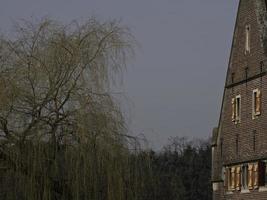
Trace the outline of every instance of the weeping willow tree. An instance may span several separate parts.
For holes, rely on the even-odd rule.
[[[37,23],[25,21],[16,26],[16,34],[10,38],[2,36],[0,40],[0,155],[1,165],[6,170],[1,173],[2,185],[0,191],[1,198],[6,199],[34,200],[67,199],[114,200],[137,199],[138,193],[142,188],[142,178],[146,171],[141,170],[139,161],[129,154],[127,131],[122,113],[118,103],[114,99],[109,91],[110,85],[114,83],[124,70],[128,58],[133,55],[134,39],[127,28],[114,21],[102,23],[92,18],[84,23],[75,22],[69,25],[64,26],[52,20],[47,19]]]

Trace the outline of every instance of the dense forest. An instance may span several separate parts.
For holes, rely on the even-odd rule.
[[[149,156],[148,160],[145,159],[139,163],[142,166],[148,166],[144,164],[149,162],[149,167],[140,171],[148,172],[140,176],[146,179],[142,182],[143,188],[137,199],[148,200],[207,200],[212,199],[211,192],[211,183],[210,179],[211,171],[211,152],[210,143],[207,141],[202,141],[188,140],[185,138],[172,138],[167,146],[159,152],[152,151],[140,153],[136,157],[140,159],[145,156]]]
[[[174,138],[170,140],[170,145],[166,146],[163,150],[157,152],[150,150],[143,150],[123,152],[107,152],[100,148],[93,151],[90,146],[84,156],[82,152],[73,152],[69,161],[78,166],[66,165],[66,158],[59,158],[63,164],[57,163],[58,166],[54,166],[48,169],[49,164],[42,163],[48,167],[39,165],[40,169],[34,169],[35,165],[42,160],[34,158],[28,158],[31,155],[21,155],[31,161],[37,162],[29,164],[32,170],[30,177],[24,177],[28,175],[17,172],[12,169],[5,170],[5,174],[2,175],[1,199],[30,199],[29,197],[40,199],[87,199],[104,200],[108,199],[141,200],[211,200],[211,185],[210,181],[211,167],[211,150],[209,142],[203,141],[197,144],[193,141],[187,140],[184,138]],[[58,151],[58,157],[64,156],[64,148]],[[46,181],[47,175],[52,176]],[[90,161],[85,165],[86,160]]]
[[[117,200],[207,200],[211,199],[210,175],[211,171],[211,152],[209,141],[196,141],[183,138],[172,138],[167,146],[160,151],[154,151],[148,148],[143,148],[139,139],[130,135],[119,103],[114,96],[110,88],[121,82],[121,76],[128,60],[133,56],[136,43],[128,28],[115,21],[101,22],[93,18],[81,23],[76,21],[68,25],[64,25],[49,19],[45,19],[40,22],[31,22],[24,20],[16,25],[15,30],[11,35],[1,35],[0,40],[0,199],[9,200]]]

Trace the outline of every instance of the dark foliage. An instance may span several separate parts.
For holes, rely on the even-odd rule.
[[[175,138],[171,140],[171,144],[162,151],[157,153],[153,151],[149,153],[151,165],[151,171],[150,173],[151,177],[147,181],[145,190],[143,192],[143,196],[139,199],[148,200],[211,200],[211,184],[210,180],[211,168],[211,150],[209,142],[204,141],[200,142],[196,142],[188,141],[183,138]]]

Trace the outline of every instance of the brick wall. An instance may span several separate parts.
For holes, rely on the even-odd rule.
[[[267,199],[267,191],[252,191],[248,193],[235,192],[232,194],[226,194],[223,185],[222,178],[222,166],[227,165],[244,162],[248,162],[263,158],[267,158],[267,75],[263,73],[266,72],[267,63],[262,67],[262,62],[267,60],[266,54],[265,33],[267,27],[265,23],[266,21],[266,9],[264,0],[241,0],[239,7],[232,48],[226,80],[226,85],[222,107],[217,143],[214,147],[213,160],[213,170],[212,177],[214,182],[219,182],[219,190],[214,192],[213,197],[214,200],[234,200],[240,199],[244,200],[248,199],[259,200]],[[252,91],[257,88],[262,91],[262,111],[260,117],[256,119],[252,119]],[[232,107],[231,100],[237,95],[241,95],[241,123],[237,124],[232,122]],[[250,54],[245,54],[245,33],[246,25],[250,26],[251,41],[250,46]],[[223,145],[221,153],[221,141]],[[236,142],[238,136],[238,147]],[[231,78],[234,73],[234,79]],[[258,78],[254,76],[259,75]],[[254,141],[255,143],[255,150],[254,147]],[[247,67],[247,76],[246,74]],[[254,140],[255,133],[255,141]]]

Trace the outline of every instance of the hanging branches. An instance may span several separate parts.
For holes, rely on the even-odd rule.
[[[128,57],[133,55],[134,39],[127,28],[122,26],[115,21],[102,23],[93,18],[82,24],[77,22],[64,26],[52,20],[46,19],[38,23],[25,21],[17,25],[17,32],[15,38],[10,39],[6,37],[0,39],[0,80],[1,84],[0,97],[0,128],[1,144],[0,153],[5,161],[9,175],[8,179],[10,192],[6,194],[12,199],[104,199],[108,194],[110,199],[124,199],[123,182],[125,178],[124,167],[128,165],[128,150],[126,141],[128,140],[124,119],[119,107],[109,92],[110,85],[121,73],[125,67]]]

